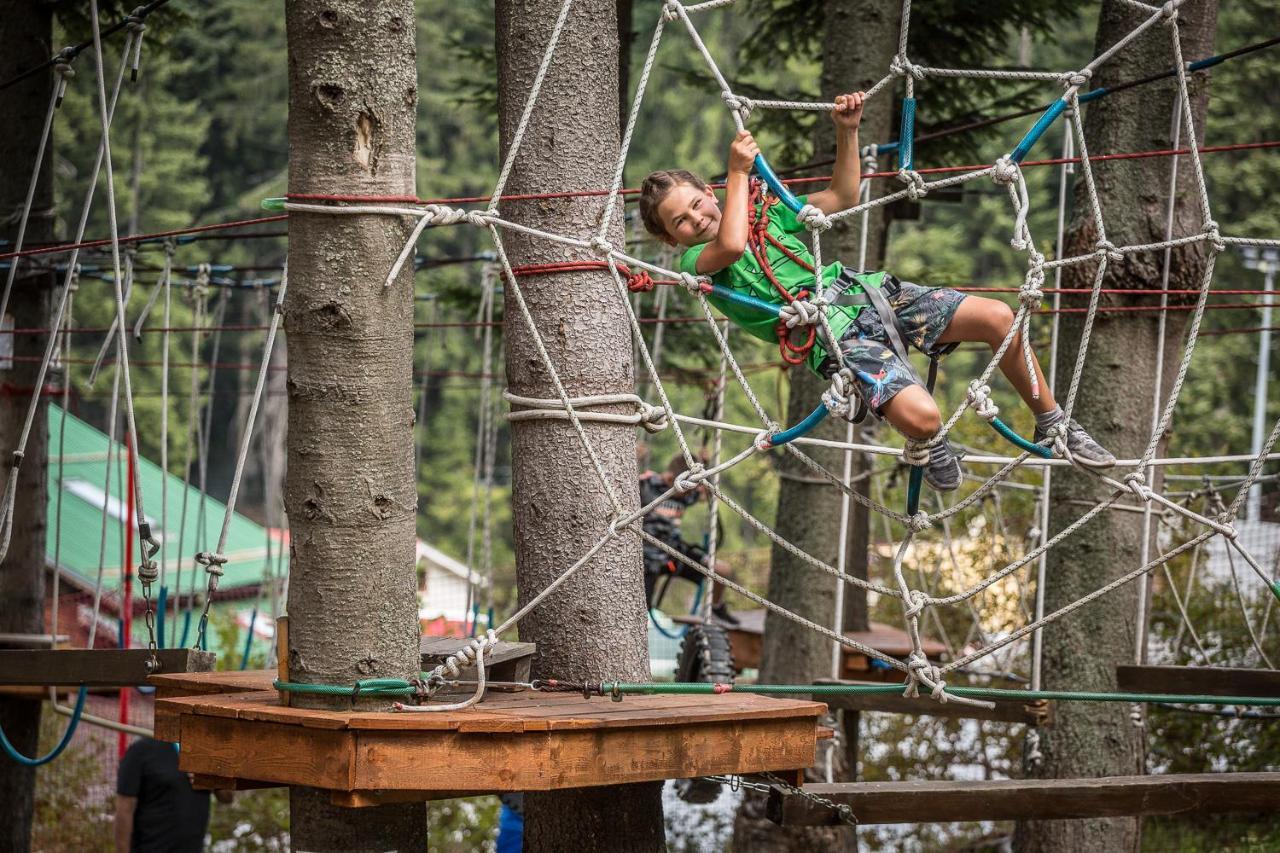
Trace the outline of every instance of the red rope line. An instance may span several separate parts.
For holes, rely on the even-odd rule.
[[[117,240],[121,245],[287,220],[288,213],[272,216],[203,225],[166,231],[123,236]],[[470,196],[427,199],[405,196],[353,196],[318,194],[305,194],[308,201],[367,203],[462,204],[489,202],[490,196]],[[56,244],[14,252],[0,253],[0,261],[21,257],[69,252],[76,249],[95,248],[110,245],[111,239],[104,238],[74,243]],[[608,191],[602,189],[502,195],[499,201],[516,201],[601,196],[608,195]],[[1181,148],[1098,155],[1090,157],[1091,163],[1189,154],[1191,149]],[[1280,140],[1268,141],[1203,147],[1199,149],[1201,154],[1280,148]],[[920,174],[944,174],[971,171],[986,168],[988,164],[936,167],[917,170]],[[1025,161],[1023,168],[1080,163],[1080,157]],[[784,179],[783,183],[789,185],[830,181],[830,175]],[[867,179],[896,177],[897,172],[875,172],[862,176]],[[622,196],[636,196],[640,191],[636,188],[628,188],[621,191]],[[724,183],[715,183],[712,187],[723,188]],[[232,236],[247,237],[256,235],[248,234]],[[289,198],[303,198],[291,194]]]

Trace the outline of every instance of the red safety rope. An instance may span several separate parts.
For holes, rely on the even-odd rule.
[[[808,296],[808,291],[804,289],[793,295],[778,280],[767,255],[767,244],[772,245],[778,249],[788,258],[809,272],[814,272],[814,267],[790,250],[768,231],[770,209],[779,202],[777,198],[764,192],[762,182],[753,179],[750,184],[749,207],[752,212],[748,236],[748,249],[756,260],[766,278],[787,304]],[[781,318],[775,326],[781,358],[788,364],[793,366],[803,364],[813,347],[816,339],[815,326],[807,326],[804,340],[798,343],[792,341],[791,332]]]

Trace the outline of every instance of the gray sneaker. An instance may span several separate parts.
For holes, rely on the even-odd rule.
[[[944,441],[930,449],[930,457],[923,474],[924,479],[935,491],[942,492],[953,491],[958,488],[962,480],[962,471],[959,459],[949,442]]]
[[[1071,419],[1067,424],[1066,444],[1074,460],[1084,466],[1096,469],[1107,469],[1113,467],[1117,461],[1115,456],[1101,445],[1075,420]],[[1034,442],[1043,443],[1048,437],[1047,429],[1037,427],[1034,434]]]

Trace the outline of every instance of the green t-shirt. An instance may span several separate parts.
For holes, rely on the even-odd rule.
[[[753,253],[748,249],[738,260],[711,276],[712,283],[780,307],[784,300],[765,275]],[[713,293],[706,298],[726,317],[753,336],[766,341],[777,342],[776,316],[719,298]],[[807,229],[791,209],[782,204],[776,204],[769,211],[768,232],[790,251],[812,266],[814,259],[808,247],[795,235]],[[795,294],[804,289],[814,292],[815,275],[798,264],[767,240],[764,251],[778,281],[789,293]],[[857,306],[831,306],[826,309],[832,332],[838,342],[861,309]],[[697,274],[697,260],[708,243],[687,248],[680,258],[679,268],[683,273]],[[816,372],[827,355],[821,332],[806,362]],[[829,288],[842,272],[842,264],[835,262],[822,268],[824,286]],[[844,292],[851,294],[862,292],[862,286],[856,285]]]

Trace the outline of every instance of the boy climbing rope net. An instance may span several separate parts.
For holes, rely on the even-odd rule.
[[[829,187],[800,200],[806,204],[798,214],[765,193],[749,178],[760,150],[749,132],[740,131],[730,147],[723,209],[706,181],[684,169],[652,172],[641,185],[640,212],[647,231],[665,242],[684,249],[678,264],[682,273],[708,277],[721,288],[781,308],[777,317],[710,292],[708,298],[724,315],[755,337],[778,342],[783,359],[794,366],[802,363],[857,395],[849,417],[857,421],[869,409],[916,443],[931,440],[943,425],[938,406],[908,360],[908,343],[931,359],[930,381],[936,360],[964,342],[983,342],[998,351],[1015,320],[1012,310],[1001,301],[900,281],[888,272],[859,272],[835,262],[822,268],[826,304],[807,302],[815,275],[813,254],[796,235],[804,230],[807,211],[827,216],[854,206],[858,200],[860,170],[858,134],[865,96],[860,92],[837,97],[831,115],[836,128],[836,159]],[[1035,442],[1061,437],[1075,462],[1098,469],[1113,467],[1116,458],[1059,408],[1034,357],[1023,361],[1019,331],[998,365],[1036,417]],[[923,477],[936,491],[957,489],[963,475],[957,455],[945,439],[930,446]]]

